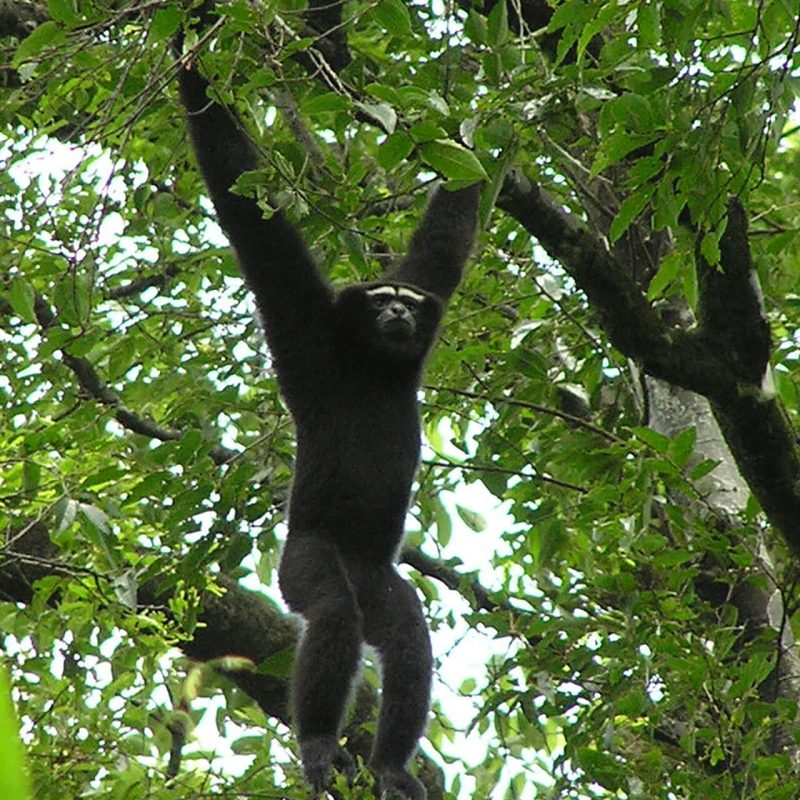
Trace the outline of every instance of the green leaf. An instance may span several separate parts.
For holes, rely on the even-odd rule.
[[[669,447],[668,452],[669,458],[679,467],[685,466],[693,452],[696,440],[696,430],[694,425],[683,430],[674,438]]]
[[[268,675],[280,678],[287,678],[291,676],[295,652],[295,647],[291,646],[280,651],[270,656],[260,663],[255,671],[258,675]]]
[[[686,203],[685,198],[675,191],[671,181],[663,180],[658,183],[654,205],[654,216],[653,223],[656,228],[674,227],[678,225],[679,216]]]
[[[293,39],[283,46],[281,52],[282,58],[287,58],[298,52],[302,52],[315,45],[316,41],[315,37],[307,36]],[[231,8],[235,6],[228,6]]]
[[[663,455],[667,453],[671,441],[668,437],[649,428],[645,427],[634,427],[633,432],[639,439],[645,443],[656,452]]]
[[[412,24],[410,14],[406,5],[402,0],[381,0],[373,11],[375,17],[383,28],[392,35],[406,36],[412,33]]]
[[[654,134],[635,134],[625,130],[619,130],[607,136],[601,141],[601,145],[596,154],[592,167],[592,173],[596,175],[624,158],[630,153],[652,142],[656,138]]]
[[[82,325],[86,321],[90,307],[93,288],[91,273],[76,274],[70,275],[56,284],[53,290],[53,296],[54,304],[58,309],[60,317],[69,324]],[[77,352],[72,348],[69,352]]]
[[[464,27],[465,33],[475,44],[484,45],[488,43],[488,25],[485,17],[474,10],[470,8]]]
[[[624,694],[617,702],[616,706],[618,712],[627,716],[634,718],[638,717],[645,712],[648,704],[648,700],[645,694],[641,689],[637,688]]]
[[[48,0],[47,6],[50,17],[57,22],[69,28],[73,26],[80,18],[76,12],[75,5],[73,0]]]
[[[392,106],[387,103],[379,103],[357,102],[355,105],[378,122],[384,131],[390,134],[394,132],[397,121],[397,116]]]
[[[336,92],[329,92],[313,96],[301,104],[300,109],[303,114],[311,116],[319,114],[344,111],[348,109],[350,105],[350,101],[344,96]]]
[[[715,233],[708,233],[703,236],[700,248],[703,258],[712,266],[719,264],[721,256],[719,245],[719,235]]]
[[[67,38],[65,33],[54,21],[47,21],[33,30],[31,34],[20,43],[12,60],[12,66],[17,69],[26,62],[33,60],[46,49],[63,44]]]
[[[689,269],[683,270],[682,277],[682,290],[691,309],[697,309],[698,295],[699,289],[697,279],[697,272],[695,260],[692,259]]]
[[[24,322],[36,322],[36,318],[34,308],[34,302],[35,294],[33,288],[29,282],[22,277],[18,276],[11,280],[9,292],[9,300],[13,310]]]
[[[497,47],[503,44],[507,40],[509,31],[508,22],[507,6],[505,2],[497,2],[489,15],[487,21],[489,44]]]
[[[23,487],[26,495],[31,496],[35,494],[40,485],[41,473],[41,468],[39,464],[32,459],[26,459],[23,465]]]
[[[53,510],[56,535],[60,534],[67,530],[73,523],[77,515],[79,504],[67,496],[60,498]]]
[[[668,542],[667,538],[660,534],[647,534],[638,538],[636,542],[638,548],[644,552],[650,554],[657,552],[664,549]]]
[[[610,228],[609,239],[612,244],[616,242],[619,238],[630,226],[647,205],[652,195],[653,191],[651,187],[646,186],[628,197],[623,202]]]
[[[479,513],[457,503],[456,508],[458,514],[461,519],[467,526],[471,530],[475,532],[483,532],[486,528],[486,522],[484,517]]]
[[[656,47],[660,38],[660,6],[653,2],[647,2],[638,6],[636,13],[636,17],[639,42],[642,47],[648,49]]]
[[[653,300],[663,296],[666,290],[674,281],[683,262],[682,255],[677,251],[673,251],[663,258],[658,270],[648,286],[647,295],[648,299]]]
[[[612,107],[613,117],[629,131],[644,134],[651,133],[653,126],[653,115],[649,99],[639,94],[627,92],[613,102]]]
[[[409,133],[415,142],[426,142],[445,138],[447,134],[444,128],[428,120],[423,120],[411,126]]]
[[[404,86],[398,90],[397,95],[400,103],[404,109],[419,108],[423,109],[427,108],[431,109],[438,114],[444,116],[448,116],[450,112],[449,106],[447,102],[437,90],[415,86]]]
[[[98,487],[115,481],[127,474],[127,471],[116,465],[108,465],[89,473],[83,480],[80,485],[82,490],[87,490],[94,487]]]
[[[443,547],[447,546],[451,540],[453,527],[450,515],[442,503],[437,500],[435,504],[434,514],[436,530],[436,540],[439,545]]]
[[[697,481],[709,474],[721,463],[719,459],[705,459],[693,468],[690,474],[690,479],[693,481]]]
[[[365,88],[368,93],[379,100],[384,101],[393,106],[398,106],[402,105],[402,100],[399,93],[396,88],[388,85],[375,83],[370,83]]]
[[[403,131],[398,131],[386,137],[385,141],[380,146],[377,155],[378,162],[387,172],[391,172],[402,161],[409,156],[413,149],[413,142],[409,136]]]
[[[24,762],[24,749],[19,734],[19,730],[15,715],[8,678],[4,667],[0,664],[0,751],[3,755],[0,759],[0,784],[3,788],[2,792],[4,800],[27,800],[31,799],[30,784]]]
[[[589,45],[592,39],[611,23],[619,13],[616,2],[607,4],[601,4],[594,14],[580,26],[580,36],[578,41],[577,54],[578,61],[582,60],[586,49]]]
[[[547,32],[554,32],[570,24],[579,26],[588,15],[589,11],[585,0],[566,0],[556,7],[548,23]]]
[[[81,513],[90,521],[92,525],[100,531],[106,534],[111,534],[111,529],[109,523],[108,516],[100,509],[93,505],[82,503],[80,506]]]
[[[154,13],[152,24],[150,28],[149,35],[150,41],[155,42],[165,41],[173,36],[180,27],[182,19],[182,15],[176,6],[168,4],[165,8],[160,8]]]
[[[420,147],[423,159],[445,177],[452,180],[476,182],[482,180],[488,180],[488,176],[476,156],[461,145],[451,140],[438,139],[434,141],[423,143]]]
[[[776,775],[783,773],[787,773],[793,766],[791,756],[787,754],[781,754],[769,756],[760,756],[755,761],[755,770],[757,775],[762,779],[770,782],[774,780]],[[790,791],[792,787],[788,787]]]
[[[93,505],[85,503],[79,503],[79,512],[88,520],[89,526],[82,526],[87,539],[93,543],[104,557],[108,568],[115,569],[118,565],[119,559],[113,548],[113,542],[112,531],[108,517],[103,510]]]
[[[264,748],[264,736],[256,735],[244,736],[235,740],[231,744],[231,749],[234,754],[239,755],[245,755],[258,756]]]

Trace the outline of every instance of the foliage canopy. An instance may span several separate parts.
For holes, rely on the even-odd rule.
[[[483,231],[469,276],[450,308],[424,390],[425,451],[403,556],[440,642],[467,641],[487,654],[477,675],[458,672],[459,646],[437,652],[442,676],[459,674],[460,687],[440,682],[421,769],[432,797],[796,798],[800,793],[798,754],[797,556],[800,551],[800,459],[797,448],[799,132],[791,115],[798,91],[798,3],[782,1],[602,0],[456,2],[233,0],[210,29],[187,35],[185,57],[212,80],[219,97],[237,107],[264,156],[263,170],[243,177],[239,189],[262,197],[266,187],[296,221],[334,283],[370,278],[407,243],[434,175],[461,184],[484,178]],[[0,524],[7,537],[0,559],[4,647],[36,798],[305,797],[286,724],[285,683],[295,630],[271,599],[294,439],[244,287],[193,165],[173,80],[177,65],[168,44],[194,13],[187,3],[52,0],[4,4],[0,17],[4,101],[0,110],[0,343]],[[246,761],[232,768],[185,734],[206,708],[196,698],[220,696],[205,718]],[[369,671],[346,734],[356,753],[368,752],[376,677]],[[367,775],[341,796],[370,796]]]

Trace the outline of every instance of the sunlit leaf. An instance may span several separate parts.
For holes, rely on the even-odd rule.
[[[421,145],[421,152],[425,161],[449,179],[473,182],[489,178],[475,154],[453,141],[440,139],[432,142],[426,142]]]

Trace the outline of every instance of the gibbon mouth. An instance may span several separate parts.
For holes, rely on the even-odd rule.
[[[408,320],[401,317],[397,317],[383,322],[382,328],[386,335],[393,339],[410,337],[413,333],[413,327]]]

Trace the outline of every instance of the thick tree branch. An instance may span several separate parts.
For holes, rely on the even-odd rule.
[[[793,551],[800,555],[800,454],[796,446],[796,434],[778,399],[762,391],[761,385],[769,348],[769,330],[762,311],[747,240],[744,211],[734,202],[728,226],[721,240],[721,272],[701,263],[703,295],[701,326],[697,332],[668,328],[605,246],[541,188],[516,175],[507,181],[499,206],[520,222],[575,279],[601,320],[609,339],[622,353],[639,362],[650,375],[705,396],[711,401],[716,417],[746,481],[772,523],[780,529]]]
[[[566,269],[586,295],[614,346],[626,355],[641,363],[650,374],[705,395],[732,391],[736,385],[716,356],[697,335],[668,327],[648,302],[645,296],[616,261],[601,239],[595,236],[576,218],[557,204],[543,188],[518,174],[509,176],[497,205],[513,217],[540,242],[544,249]]]
[[[778,399],[773,396],[766,396],[754,389],[751,393],[734,394],[727,398],[712,400],[712,408],[728,445],[744,478],[772,524],[781,531],[793,552],[800,557],[800,449],[797,444],[797,433]]]
[[[760,386],[768,363],[772,345],[769,327],[764,311],[762,297],[749,247],[746,214],[739,201],[734,199],[729,204],[725,231],[720,240],[720,265],[715,267],[706,262],[698,246],[697,253],[698,282],[700,291],[698,313],[701,333],[708,342],[710,347],[723,356],[727,365],[741,381]]]

